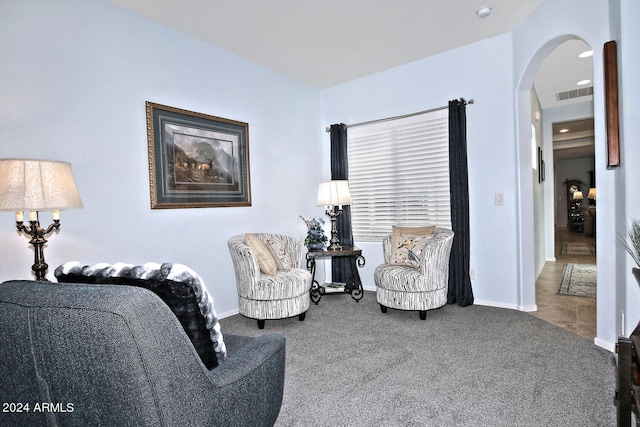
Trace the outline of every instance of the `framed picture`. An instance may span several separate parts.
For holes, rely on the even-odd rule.
[[[538,147],[537,153],[538,167],[538,182],[540,183],[544,181],[545,181],[545,163],[543,159],[543,152],[541,147]]]
[[[249,155],[248,124],[241,122],[180,109],[146,101],[146,110],[151,202],[151,209],[251,206]]]

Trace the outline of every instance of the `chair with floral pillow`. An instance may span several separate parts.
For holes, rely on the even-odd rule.
[[[243,316],[257,320],[259,329],[263,329],[267,319],[282,319],[297,316],[302,322],[310,305],[311,273],[302,264],[303,245],[301,241],[289,236],[269,233],[249,233],[232,237],[227,241],[235,271],[239,313]]]
[[[449,259],[454,236],[453,231],[444,228],[432,227],[393,227],[393,233],[383,239],[383,251],[385,263],[375,268],[374,279],[376,287],[376,296],[382,312],[386,313],[388,308],[404,310],[418,310],[422,320],[426,319],[426,311],[444,306],[447,301],[449,269]]]

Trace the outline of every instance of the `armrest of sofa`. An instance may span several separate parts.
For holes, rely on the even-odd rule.
[[[230,425],[273,425],[277,418],[282,402],[284,386],[286,343],[286,339],[280,334],[271,333],[262,335],[253,339],[235,351],[231,351],[228,358],[215,369],[207,373],[213,386],[221,391],[217,397],[215,404],[219,410],[224,411],[230,408],[236,409],[231,413],[226,413],[225,424]],[[244,338],[225,333],[225,339],[229,341],[229,346],[233,349],[235,340]]]
[[[226,387],[239,381],[248,379],[257,375],[265,375],[269,384],[276,380],[280,366],[284,367],[286,342],[285,336],[275,333],[268,333],[249,340],[249,342],[233,351],[229,355],[227,359],[214,370],[209,371],[209,376],[213,384],[218,387]],[[233,342],[235,338],[243,339],[244,337],[225,334],[225,339],[230,342],[230,346],[233,346]],[[273,365],[262,367],[268,369],[268,375],[264,374],[267,372],[256,373],[256,369],[266,363]],[[281,374],[284,375],[284,369]]]

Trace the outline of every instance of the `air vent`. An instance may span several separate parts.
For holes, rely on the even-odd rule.
[[[587,96],[593,95],[593,86],[583,88],[562,92],[557,93],[556,96],[557,101],[567,100],[570,99]]]

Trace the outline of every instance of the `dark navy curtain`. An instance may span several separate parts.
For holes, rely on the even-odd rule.
[[[451,213],[452,229],[455,234],[450,258],[449,271],[448,304],[457,304],[461,306],[467,306],[473,304],[474,300],[469,273],[470,267],[469,202],[466,128],[466,102],[462,99],[449,101],[449,162],[450,184]]]
[[[347,141],[347,126],[344,124],[335,124],[330,126],[331,158],[331,180],[348,180],[348,164]],[[350,206],[343,206],[343,211],[341,215],[337,217],[336,227],[341,246],[349,246],[353,245],[353,239],[351,223],[351,215]],[[346,257],[334,257],[332,260],[332,280],[336,282],[346,282],[351,272],[350,262],[350,258]]]

